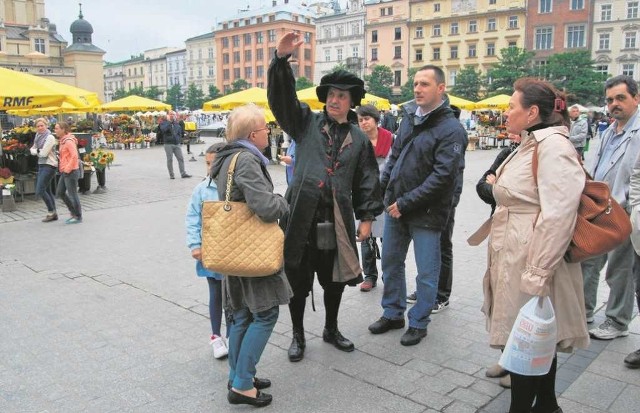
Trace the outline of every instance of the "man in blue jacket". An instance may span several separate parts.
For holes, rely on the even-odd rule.
[[[386,210],[382,252],[382,266],[384,289],[382,301],[383,316],[368,328],[374,334],[380,334],[390,330],[404,328],[406,304],[405,260],[410,242],[413,241],[418,273],[416,280],[416,303],[408,313],[409,327],[401,339],[401,344],[407,346],[418,344],[427,334],[427,328],[436,300],[441,262],[440,253],[440,236],[450,214],[457,176],[464,161],[464,155],[467,144],[467,134],[450,107],[445,94],[444,72],[436,66],[428,65],[419,69],[414,78],[414,100],[403,106],[404,116],[399,128],[391,153],[381,177],[381,185],[384,192],[384,202]]]

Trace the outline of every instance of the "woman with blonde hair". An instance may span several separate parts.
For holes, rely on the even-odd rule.
[[[56,195],[61,198],[70,211],[71,217],[64,222],[67,224],[73,224],[82,222],[82,214],[79,196],[78,195],[78,182],[80,175],[80,167],[78,149],[78,142],[74,135],[70,134],[70,126],[65,122],[59,122],[55,125],[54,132],[59,142],[59,170],[61,175],[58,183]]]
[[[35,123],[36,127],[36,134],[34,139],[34,143],[30,150],[31,154],[38,157],[38,164],[35,197],[42,197],[49,213],[41,222],[50,222],[58,219],[56,209],[55,198],[51,184],[55,177],[58,164],[58,159],[55,151],[56,139],[51,133],[48,128],[49,122],[43,118],[38,118]]]
[[[272,385],[269,380],[255,378],[256,366],[278,319],[280,305],[288,304],[292,292],[284,272],[281,268],[277,273],[263,277],[242,277],[227,275],[223,278],[223,293],[227,318],[229,371],[228,400],[230,404],[248,404],[259,407],[271,404],[272,396],[259,391]],[[289,210],[286,200],[273,192],[274,186],[266,167],[270,161],[261,153],[269,144],[268,129],[265,120],[264,111],[252,104],[235,108],[230,114],[227,127],[227,146],[218,153],[210,174],[217,182],[219,199],[224,199],[227,182],[227,174],[232,158],[238,154],[230,195],[230,201],[245,202],[250,210],[264,222],[274,222],[286,216]]]

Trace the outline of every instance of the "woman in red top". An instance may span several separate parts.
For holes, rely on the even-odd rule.
[[[58,122],[55,126],[54,133],[59,142],[59,170],[61,174],[57,187],[57,191],[56,195],[62,199],[71,213],[71,217],[64,222],[68,224],[73,224],[82,222],[82,214],[79,196],[78,195],[78,181],[80,176],[78,146],[77,139],[70,132],[70,126],[65,122]]]
[[[356,109],[360,129],[366,134],[373,146],[375,155],[380,169],[382,168],[393,143],[393,137],[392,133],[385,129],[378,126],[380,119],[380,114],[377,108],[372,105],[363,105]],[[373,224],[371,235],[369,238],[361,243],[361,247],[362,263],[364,275],[364,281],[360,286],[360,291],[367,292],[376,286],[378,275],[376,259],[379,255],[379,251],[376,239],[374,235],[378,234],[382,234],[382,228],[377,228],[382,226],[383,221],[382,216],[378,216]]]

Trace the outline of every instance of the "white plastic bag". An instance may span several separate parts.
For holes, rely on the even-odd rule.
[[[521,309],[515,321],[499,363],[505,370],[518,374],[528,376],[540,376],[548,373],[555,355],[557,339],[557,332],[555,315],[553,307],[549,297],[536,297],[531,298]]]

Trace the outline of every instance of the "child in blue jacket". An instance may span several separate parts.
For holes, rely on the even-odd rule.
[[[186,213],[187,244],[193,258],[197,260],[196,267],[196,272],[199,277],[206,277],[209,287],[209,308],[212,333],[210,343],[213,349],[214,358],[220,359],[228,355],[228,348],[225,340],[221,333],[222,307],[222,275],[211,271],[205,268],[202,263],[201,242],[201,227],[202,221],[201,214],[203,201],[218,201],[218,193],[215,181],[209,179],[209,171],[217,153],[224,147],[225,143],[220,143],[210,146],[207,150],[205,156],[207,171],[207,177],[194,188]]]

